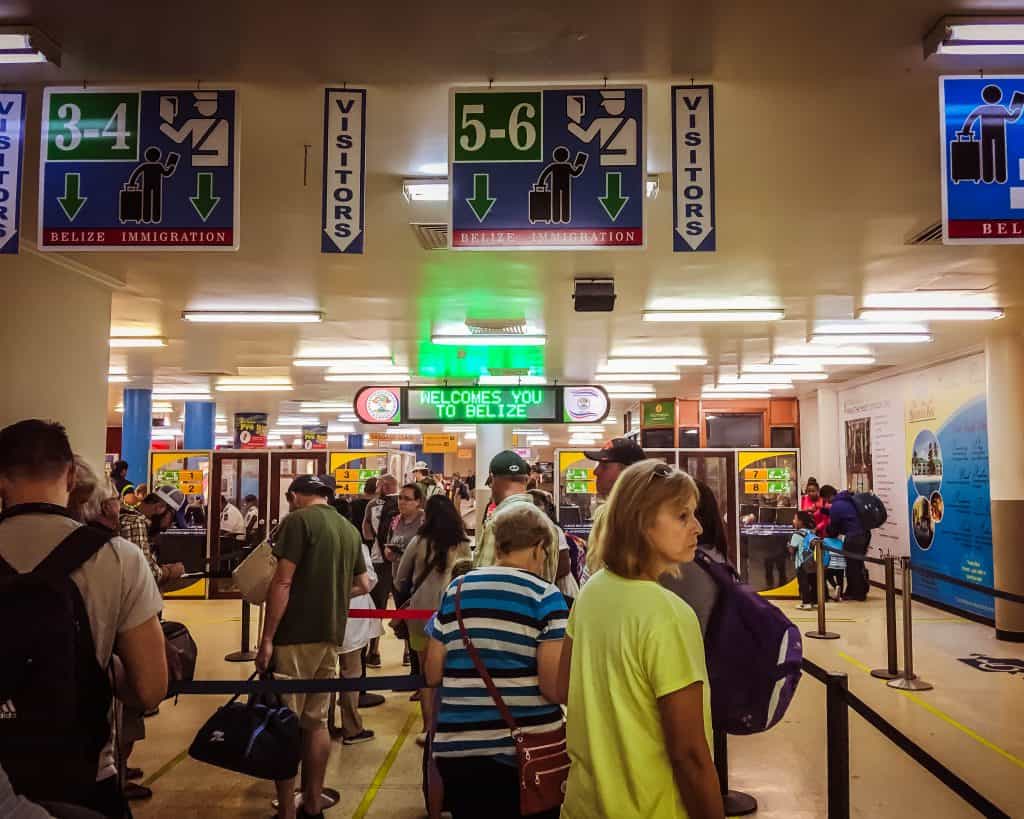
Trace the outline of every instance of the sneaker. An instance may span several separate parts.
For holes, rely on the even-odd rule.
[[[366,662],[366,666],[369,668],[380,669],[382,666],[381,658],[379,654],[373,654],[367,655]]]
[[[372,740],[375,738],[375,733],[371,730],[364,730],[359,733],[351,737],[347,737],[343,739],[343,745],[353,745],[358,744]]]
[[[812,610],[816,608],[815,604],[805,603],[800,603],[797,607],[798,610]]]

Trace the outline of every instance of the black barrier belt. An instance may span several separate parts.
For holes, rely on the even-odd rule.
[[[1024,595],[1004,591],[963,580],[938,572],[911,561],[910,566],[913,572],[939,579],[964,588],[984,593],[991,596],[1018,603],[1024,603]]]
[[[345,679],[316,679],[294,680],[290,679],[244,680],[200,680],[184,682],[171,682],[168,693],[168,697],[183,694],[210,695],[269,693],[326,693],[348,691],[411,691],[426,687],[425,679],[421,676],[406,675],[400,675]]]
[[[858,714],[932,774],[963,800],[989,819],[1010,819],[1010,815],[1000,809],[965,781],[898,730],[852,692],[845,691],[844,696],[848,705]]]
[[[984,816],[990,819],[1010,819],[1010,815],[1005,813],[971,786],[896,728],[856,695],[846,689],[842,689],[842,694],[847,705],[956,794]],[[826,685],[828,676],[824,668],[803,657],[802,664],[803,670]]]
[[[845,550],[841,550],[826,546],[823,546],[824,550],[830,552],[855,560],[881,565],[884,565],[886,561],[880,558],[876,558],[865,555],[850,552]]]

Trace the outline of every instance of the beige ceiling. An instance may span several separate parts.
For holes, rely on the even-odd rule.
[[[19,1],[2,3],[6,21],[31,21],[63,45],[63,66],[0,67],[0,80],[32,87],[29,145],[36,144],[40,88],[45,84],[101,83],[230,84],[240,89],[241,249],[236,253],[74,253],[74,259],[125,284],[113,301],[113,329],[149,328],[171,338],[168,349],[119,357],[139,383],[240,366],[286,366],[304,347],[387,348],[416,371],[418,342],[433,321],[466,319],[467,305],[483,299],[542,323],[548,333],[545,374],[565,380],[586,380],[609,352],[638,346],[701,345],[718,365],[767,352],[770,340],[800,339],[813,318],[846,318],[866,293],[963,285],[993,288],[1010,314],[1000,325],[1019,328],[1024,250],[1017,248],[909,246],[906,238],[939,221],[940,209],[936,78],[940,73],[1024,72],[1024,59],[922,58],[921,38],[939,16],[974,5],[920,0],[769,4],[761,2],[571,2],[390,4],[227,2],[175,4]],[[447,92],[451,84],[602,81],[648,85],[648,172],[661,175],[663,193],[649,204],[646,251],[463,253],[421,250],[408,223],[445,220],[445,207],[406,203],[400,182],[447,157]],[[671,253],[669,85],[691,79],[715,83],[718,249],[714,254]],[[368,89],[366,253],[340,258],[319,254],[322,87],[343,82]],[[694,297],[730,301],[740,296],[772,298],[787,307],[786,323],[686,328],[642,323],[639,310],[659,300]],[[184,307],[319,308],[328,314],[323,325],[298,328],[185,326],[177,317]],[[932,345],[876,347],[879,365],[905,365],[980,345],[987,327],[934,325]],[[583,315],[572,312],[572,278],[583,275],[614,275],[619,296],[614,314]],[[347,398],[352,387],[321,384],[317,370],[292,370],[297,398]],[[23,234],[35,236],[37,152],[28,150]],[[280,397],[245,396],[223,407],[276,410]],[[702,378],[698,372],[666,390],[695,396]],[[303,184],[304,145],[311,145],[307,185]],[[864,371],[839,369],[832,380],[841,381]]]

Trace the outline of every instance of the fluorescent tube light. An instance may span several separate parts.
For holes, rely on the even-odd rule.
[[[131,380],[127,375],[119,374],[108,374],[108,383],[127,383]]]
[[[298,324],[319,323],[323,321],[324,315],[321,311],[255,311],[249,310],[241,311],[219,310],[187,310],[182,312],[181,316],[183,320],[194,323],[242,324]]]
[[[355,426],[351,424],[328,424],[328,433],[333,434],[337,433],[354,434],[356,431]]]
[[[1024,18],[1017,16],[973,16],[951,15],[940,19],[924,39],[923,48],[925,59],[934,54],[971,55],[1013,55],[1024,54]]]
[[[467,334],[432,334],[432,343],[442,346],[536,346],[545,345],[547,340],[546,335],[537,333],[525,334]]]
[[[862,337],[856,345],[832,345],[803,343],[799,344],[781,344],[775,347],[772,353],[773,357],[791,357],[815,359],[821,359],[836,356],[873,356],[873,350],[865,344],[867,339]],[[778,366],[773,359],[772,366]]]
[[[150,336],[110,336],[108,345],[112,348],[162,348],[167,346],[167,339],[164,337]]]
[[[331,373],[324,376],[324,382],[376,384],[389,385],[393,383],[410,381],[411,377],[408,373],[388,372],[375,372],[373,373],[349,373],[345,374]]]
[[[543,376],[531,375],[480,375],[478,381],[479,385],[547,385],[547,379]]]
[[[468,425],[446,425],[441,428],[444,433],[458,433],[475,432],[475,426],[466,424]]]
[[[633,390],[633,391],[610,394],[613,399],[653,399],[657,398],[657,394],[654,390],[647,391]]]
[[[126,367],[122,366],[117,366],[111,365],[108,369],[108,374],[113,375],[126,375],[127,373]]]
[[[218,384],[215,389],[220,392],[288,392],[294,389],[292,385],[288,384]]]
[[[769,399],[773,396],[767,392],[744,392],[727,393],[712,391],[702,391],[702,398],[707,399],[712,398],[716,398],[732,400],[751,399]]]
[[[352,409],[352,401],[317,401],[315,402],[299,402],[300,411],[325,412],[343,411]]]
[[[863,334],[859,333],[837,334],[832,333],[822,334],[815,333],[809,341],[813,344],[823,342],[837,344],[865,342],[872,344],[898,344],[929,343],[934,339],[929,333],[907,333],[879,333]]]
[[[660,190],[660,179],[658,175],[650,175],[646,177],[645,186],[646,198],[651,199],[656,198]]]
[[[190,393],[192,392],[178,393],[170,392],[166,393],[162,392],[158,394],[154,392],[154,397],[158,397],[162,399],[174,401],[213,401],[212,395],[207,391],[206,393]]]
[[[677,367],[690,366],[698,367],[707,365],[708,358],[700,356],[688,356],[662,357],[650,356],[641,357],[611,356],[599,368],[599,372],[633,372],[637,371],[654,372],[673,372]]]
[[[449,184],[447,178],[423,178],[419,179],[411,178],[403,180],[402,190],[405,197],[409,202],[422,202],[431,201],[436,202],[447,201],[449,197]]]
[[[390,427],[384,431],[387,436],[416,436],[421,434],[421,429],[418,427]]]
[[[625,392],[634,392],[638,391],[643,392],[654,392],[653,385],[648,383],[635,383],[623,384],[618,383],[612,384],[605,388],[606,392],[610,395],[619,394]]]
[[[166,401],[160,401],[151,403],[151,411],[153,415],[161,415],[171,413],[173,412],[174,408],[172,404]],[[123,402],[115,407],[116,412],[123,414],[124,412]]]
[[[348,443],[348,436],[345,434],[339,434],[335,435],[329,433],[327,437],[327,443],[339,443],[347,445]]]
[[[738,375],[730,375],[720,374],[717,379],[719,384],[772,384],[788,386],[792,383],[792,376],[784,373],[745,373]]]
[[[832,355],[812,356],[808,355],[798,356],[787,356],[773,357],[772,362],[781,365],[792,365],[799,366],[807,364],[830,366],[841,366],[870,365],[876,362],[875,357],[870,355]]]
[[[0,26],[0,64],[17,64],[51,62],[57,66],[61,65],[61,50],[48,36],[32,26]]]
[[[361,356],[349,358],[332,356],[330,357],[302,357],[294,359],[292,365],[298,367],[311,367],[328,368],[332,367],[343,368],[363,368],[377,371],[388,369],[393,366],[393,356]]]
[[[785,311],[781,309],[767,309],[723,308],[721,309],[670,309],[644,310],[642,317],[644,321],[655,322],[704,323],[765,322],[782,320],[785,316]]]
[[[995,320],[1003,318],[1005,314],[1003,309],[992,307],[946,307],[942,308],[862,308],[857,315],[863,319],[893,322],[962,321],[978,321]]]
[[[667,373],[659,372],[626,372],[622,373],[600,373],[596,374],[594,379],[598,384],[609,383],[619,383],[624,382],[629,383],[636,382],[638,379],[653,382],[674,382],[679,380],[681,376],[678,372]]]
[[[153,386],[152,393],[154,397],[172,394],[205,395],[209,395],[209,386],[201,384],[159,384]]]
[[[764,373],[791,376],[798,374],[824,374],[822,367],[811,363],[804,364],[784,365],[769,363],[744,363],[741,368],[742,374],[753,373]]]
[[[703,387],[703,392],[715,392],[724,393],[747,392],[753,391],[760,392],[771,392],[789,390],[793,389],[792,383],[779,384],[777,383],[720,383],[716,385],[708,384]]]
[[[360,366],[332,366],[327,369],[326,375],[345,375],[362,376],[367,373],[376,375],[385,374],[389,374],[399,376],[410,376],[408,366],[394,365],[377,365],[372,367]]]

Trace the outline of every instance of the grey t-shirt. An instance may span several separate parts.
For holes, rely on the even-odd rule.
[[[135,628],[158,614],[163,608],[162,598],[141,550],[134,544],[119,537],[115,537],[71,575],[82,596],[90,622],[98,662],[103,669],[108,665],[117,635]],[[19,573],[31,572],[72,531],[81,525],[71,518],[56,514],[26,514],[7,519],[0,524],[0,555]],[[97,782],[115,775],[116,770],[111,739],[100,754]]]
[[[709,620],[718,599],[719,591],[715,582],[706,571],[694,563],[680,564],[680,573],[678,577],[667,574],[662,575],[659,582],[663,587],[673,592],[691,606],[697,616],[700,623],[702,634],[706,634]],[[723,562],[723,557],[714,549],[705,549],[706,553],[717,562]]]

